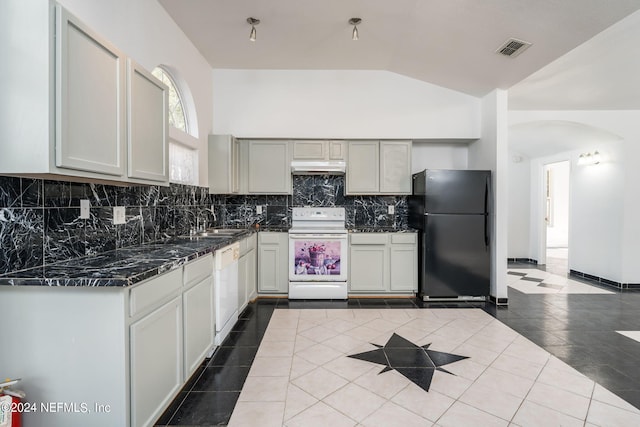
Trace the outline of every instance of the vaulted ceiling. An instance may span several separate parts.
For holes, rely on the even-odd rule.
[[[266,69],[360,69],[387,70],[475,96],[482,96],[496,88],[508,89],[522,81],[513,99],[520,109],[543,107],[544,102],[556,101],[553,93],[541,100],[539,90],[546,85],[555,85],[560,89],[575,80],[582,85],[592,86],[607,76],[618,60],[627,61],[625,71],[632,65],[640,67],[636,42],[640,36],[640,25],[625,27],[625,31],[634,31],[635,41],[627,41],[633,61],[617,57],[622,48],[603,57],[593,57],[608,49],[600,45],[570,57],[571,61],[554,61],[639,9],[640,0],[481,0],[218,0],[158,0],[208,61],[213,68]],[[494,52],[510,37],[532,42],[532,46],[517,57],[505,57]],[[592,91],[589,101],[598,106],[613,99],[600,100],[598,96],[616,97],[612,84],[599,91]],[[249,17],[259,18],[256,43],[248,40],[251,27],[245,20]],[[347,23],[352,16],[361,18],[358,41],[351,41],[352,26]],[[640,95],[632,102],[614,101],[626,108],[640,108]],[[548,70],[542,68],[553,62]]]

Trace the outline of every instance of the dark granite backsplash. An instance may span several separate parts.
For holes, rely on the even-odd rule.
[[[152,186],[126,187],[0,176],[0,274],[45,265],[86,255],[92,255],[154,241],[167,236],[188,234],[192,228],[218,226],[233,228],[244,228],[258,223],[263,228],[285,229],[290,226],[292,206],[331,206],[346,207],[347,228],[370,228],[400,230],[407,228],[407,202],[405,196],[344,196],[344,176],[313,176],[293,176],[293,195],[208,195],[208,188],[173,184],[168,187]],[[113,206],[125,206],[127,224],[116,225],[112,224]],[[89,219],[79,219],[80,199],[90,199],[91,213]],[[395,215],[387,214],[387,205],[395,205]],[[258,205],[264,207],[261,214],[255,213]]]
[[[344,207],[346,211],[346,228],[381,228],[391,230],[405,230],[408,226],[407,196],[348,196],[344,194],[345,181],[344,176],[334,175],[293,175],[293,195],[240,196],[236,195],[215,196],[216,215],[224,226],[241,227],[249,226],[258,223],[263,227],[289,227],[291,222],[291,208],[306,206],[323,207]],[[387,213],[389,205],[395,205],[395,213],[391,215]],[[264,208],[261,214],[256,214],[256,208],[259,204]]]
[[[173,184],[169,187],[150,186],[126,187],[0,176],[0,274],[45,265],[86,255],[94,255],[111,250],[148,243],[169,235],[188,234],[191,228],[200,225],[204,227],[216,225],[207,188]],[[126,224],[113,225],[113,206],[124,206],[126,210]],[[79,219],[80,199],[89,199],[91,204],[90,219]]]

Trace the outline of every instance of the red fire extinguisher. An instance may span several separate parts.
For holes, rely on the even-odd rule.
[[[21,427],[21,399],[24,399],[25,393],[22,391],[9,388],[11,386],[16,384],[20,379],[8,379],[3,382],[0,382],[0,427]]]

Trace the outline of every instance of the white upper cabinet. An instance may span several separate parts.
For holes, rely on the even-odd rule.
[[[344,141],[330,140],[296,140],[292,142],[293,148],[293,152],[292,154],[293,160],[306,161],[344,160],[346,155],[345,143]]]
[[[411,194],[411,141],[362,141],[348,141],[348,157],[346,183],[346,194]]]
[[[412,146],[410,141],[380,141],[380,192],[391,194],[410,194],[412,181],[411,166],[411,150]]]
[[[240,192],[240,143],[236,138],[231,135],[209,135],[208,160],[209,186],[209,192],[212,194],[231,194]]]
[[[248,140],[247,167],[248,180],[247,182],[249,194],[291,194],[292,190],[291,183],[291,176],[289,148],[289,141],[285,140],[264,140],[260,141]]]
[[[121,52],[71,15],[64,9],[58,5],[56,17],[56,88],[55,131],[56,166],[118,176],[124,173],[123,153],[125,141],[124,97],[125,93],[125,57]]]
[[[346,194],[375,194],[379,192],[379,141],[350,141],[348,144],[348,160],[346,176]]]
[[[7,101],[1,108],[0,139],[0,174],[16,174],[108,180],[129,183],[160,183],[168,185],[166,106],[165,89],[154,84],[140,67],[134,65],[127,86],[127,56],[58,4],[45,2],[27,7],[22,0],[5,0],[0,2],[0,16],[6,17],[4,31],[12,37],[0,41],[3,54],[12,60],[0,61],[0,88]]]
[[[151,74],[132,60],[128,58],[127,79],[128,144],[128,177],[168,183],[168,88]]]

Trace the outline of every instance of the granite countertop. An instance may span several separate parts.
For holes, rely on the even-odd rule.
[[[397,229],[390,227],[359,227],[357,228],[352,228],[348,230],[351,233],[402,233],[417,232],[417,230],[409,228],[403,229]]]
[[[210,253],[251,234],[253,230],[248,229],[231,237],[172,237],[153,243],[110,251],[94,256],[83,257],[36,268],[0,275],[0,285],[27,286],[72,286],[107,287],[127,287],[165,272],[175,269],[192,260]]]

